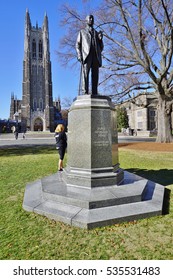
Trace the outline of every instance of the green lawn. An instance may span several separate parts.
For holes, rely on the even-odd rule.
[[[54,147],[40,148],[13,148],[5,149],[1,148],[0,153],[0,205],[1,209],[0,222],[0,259],[30,259],[34,260],[39,259],[100,259],[104,260],[109,259],[120,259],[124,260],[129,259],[173,259],[172,251],[173,237],[173,195],[171,194],[169,215],[160,216],[147,219],[100,228],[95,229],[90,231],[82,229],[71,227],[60,222],[51,221],[44,217],[23,210],[22,205],[25,188],[27,183],[56,172],[57,168],[58,155]],[[121,167],[163,184],[173,191],[173,153],[156,153],[127,150],[120,148],[119,153],[119,158]]]

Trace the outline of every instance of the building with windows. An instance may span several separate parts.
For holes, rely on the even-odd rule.
[[[150,135],[152,131],[157,131],[157,101],[156,97],[153,93],[149,93],[147,94],[140,94],[134,98],[128,100],[124,102],[119,106],[124,107],[125,106],[128,117],[129,128],[133,131],[134,131],[139,135]]]
[[[32,27],[29,12],[27,9],[25,19],[25,28],[24,49],[23,72],[22,95],[22,100],[18,100],[14,97],[13,93],[11,97],[10,114],[10,119],[13,119],[16,112],[18,112],[20,122],[25,124],[26,128],[32,131],[54,131],[54,120],[55,110],[53,102],[52,93],[52,78],[51,67],[50,54],[49,39],[48,18],[46,14],[45,14],[42,28],[38,27],[38,23],[37,25]]]

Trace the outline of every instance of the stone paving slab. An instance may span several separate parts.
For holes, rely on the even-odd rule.
[[[72,225],[80,227],[89,229],[97,227],[111,225],[124,222],[136,220],[144,218],[153,217],[151,216],[161,215],[162,211],[162,206],[160,209],[154,204],[150,202],[138,202],[136,203],[130,204],[126,204],[115,206],[108,207],[103,209],[93,209],[89,211],[85,209],[82,209],[72,220]]]
[[[39,206],[41,204],[45,202],[42,195],[42,187],[41,180],[38,180],[32,183],[29,183],[26,187],[24,195],[23,206],[23,208],[27,211],[33,212],[35,208]]]
[[[40,214],[54,220],[63,222],[71,225],[72,223],[73,218],[81,211],[81,208],[79,207],[68,205],[62,203],[58,203],[51,201],[45,201],[45,202],[37,206],[34,210],[35,213]]]

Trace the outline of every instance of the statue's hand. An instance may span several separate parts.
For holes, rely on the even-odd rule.
[[[79,62],[83,63],[83,61],[82,57],[79,56],[78,59]]]
[[[98,33],[98,37],[101,41],[103,37],[103,32],[101,31],[99,31]]]

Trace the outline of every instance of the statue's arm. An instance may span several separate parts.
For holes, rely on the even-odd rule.
[[[104,48],[103,39],[103,34],[100,30],[100,32],[98,32],[98,40],[100,45],[100,49],[102,52]]]
[[[82,62],[82,36],[80,31],[77,37],[76,44],[77,59]]]
[[[100,40],[100,48],[102,52],[104,48],[103,40]]]

